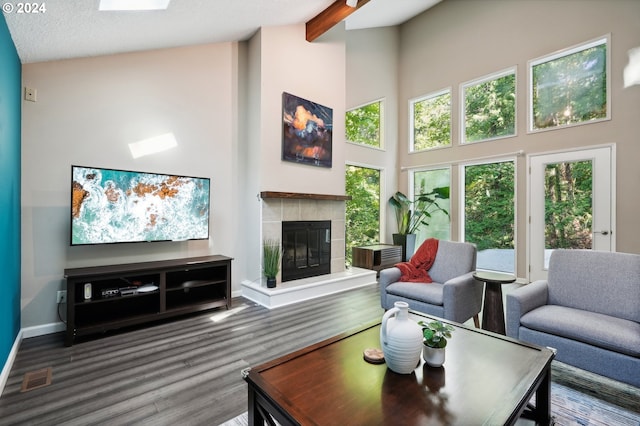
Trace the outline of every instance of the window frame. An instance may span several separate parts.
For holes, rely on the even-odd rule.
[[[382,151],[386,151],[385,137],[384,133],[385,129],[384,122],[385,102],[385,98],[380,98],[375,100],[361,104],[352,108],[350,108],[345,111],[345,141],[350,144],[358,146],[372,149]],[[378,128],[379,136],[379,146],[374,146],[366,144],[361,142],[348,140],[346,136],[346,114],[351,111],[359,109],[375,103],[380,103],[379,130]]]
[[[452,147],[453,131],[452,132],[453,116],[453,91],[451,86],[446,88],[417,97],[409,99],[408,104],[409,136],[408,153],[410,154],[430,151],[440,149],[444,149]],[[415,108],[415,104],[419,102],[435,98],[446,94],[449,94],[449,118],[448,122],[449,128],[449,139],[447,144],[430,148],[419,149],[415,149],[415,125],[414,120]]]
[[[459,88],[460,94],[460,145],[467,145],[515,137],[517,136],[518,110],[517,104],[518,94],[518,80],[517,65],[465,82],[461,83]],[[466,134],[466,92],[467,88],[489,82],[512,74],[514,75],[514,94],[515,98],[514,107],[514,130],[513,134],[486,138],[474,141],[467,141]]]
[[[611,120],[611,33],[577,44],[570,47],[527,61],[527,84],[528,88],[527,111],[527,133],[536,133],[568,128]],[[533,93],[533,68],[538,65],[564,58],[591,48],[595,47],[605,45],[606,49],[605,64],[606,113],[605,117],[592,120],[560,125],[552,127],[538,128],[534,128]]]

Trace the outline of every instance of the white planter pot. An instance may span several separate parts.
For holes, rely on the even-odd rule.
[[[445,348],[433,348],[423,344],[422,356],[424,360],[429,366],[434,367],[441,367],[445,361]]]

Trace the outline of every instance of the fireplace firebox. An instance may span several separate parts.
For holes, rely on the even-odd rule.
[[[283,250],[282,261],[282,272],[281,276],[283,282],[327,274],[331,273],[331,221],[284,221],[282,225],[282,246]]]

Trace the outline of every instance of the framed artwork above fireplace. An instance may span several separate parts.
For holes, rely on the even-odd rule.
[[[327,107],[305,99],[283,92],[282,100],[283,104],[282,160],[314,166],[332,168],[332,119],[333,113],[332,108]]]

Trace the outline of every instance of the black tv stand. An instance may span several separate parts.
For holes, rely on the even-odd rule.
[[[71,346],[76,337],[139,324],[219,307],[231,308],[231,258],[219,255],[160,261],[80,268],[65,269],[64,274],[67,284],[67,326],[65,338],[65,346]],[[90,293],[85,294],[85,287],[90,284]]]

